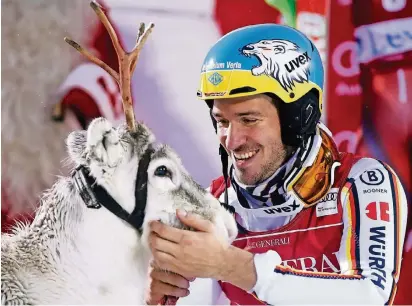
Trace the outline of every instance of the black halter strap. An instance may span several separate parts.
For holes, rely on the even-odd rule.
[[[132,213],[130,214],[119,205],[108,193],[102,186],[98,185],[95,179],[91,176],[89,171],[86,167],[82,165],[76,168],[72,175],[78,192],[88,208],[100,209],[102,205],[115,215],[128,223],[136,229],[140,230],[143,224],[147,199],[147,184],[148,176],[147,172],[151,157],[154,151],[152,147],[149,147],[144,153],[139,162],[135,190],[135,207]]]

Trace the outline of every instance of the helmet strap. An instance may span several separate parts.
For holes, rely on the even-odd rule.
[[[225,188],[224,205],[225,207],[229,207],[228,202],[229,204],[228,195],[228,187],[229,189],[228,180],[228,155],[226,151],[222,145],[220,145],[219,148],[219,153],[221,161],[222,169],[222,173],[224,178],[225,184]],[[217,132],[217,122],[213,116],[212,113],[212,103],[208,103],[208,105],[210,109],[210,115],[216,134]]]
[[[222,145],[220,145],[219,148],[219,152],[221,160],[222,167],[222,171],[225,183],[225,195],[224,200],[226,205],[228,205],[229,200],[228,199],[228,187],[229,189],[228,182],[228,155],[226,151]]]

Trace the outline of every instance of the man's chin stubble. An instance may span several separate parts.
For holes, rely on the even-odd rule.
[[[261,175],[255,175],[251,177],[245,177],[245,176],[241,174],[243,173],[240,171],[238,169],[236,175],[240,182],[246,185],[255,185],[259,183],[260,181],[264,181],[260,179]]]

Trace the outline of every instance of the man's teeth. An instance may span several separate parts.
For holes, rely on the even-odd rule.
[[[256,151],[253,151],[249,152],[240,154],[236,154],[234,153],[235,158],[238,159],[242,160],[247,159],[253,156],[258,152]]]

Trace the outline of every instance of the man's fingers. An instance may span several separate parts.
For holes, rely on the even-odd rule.
[[[181,288],[168,284],[161,282],[154,282],[152,283],[153,287],[150,288],[151,292],[156,293],[156,295],[160,294],[173,296],[178,297],[184,297],[188,295],[189,294],[189,290],[187,289]]]
[[[156,234],[154,233],[150,233],[148,239],[150,248],[152,249],[152,253],[155,251],[159,251],[165,253],[175,256],[179,249],[177,244],[168,240],[166,240],[160,237]]]
[[[196,230],[204,232],[213,232],[214,228],[213,224],[208,220],[205,219],[198,215],[185,212],[184,210],[177,209],[177,215],[181,222],[188,226],[193,228]]]
[[[149,291],[148,296],[146,298],[146,304],[149,305],[159,305],[164,297],[165,296],[161,293],[156,293]]]
[[[159,269],[156,264],[152,262],[149,271],[150,284],[148,293],[147,294],[146,303],[149,305],[158,305],[165,296],[184,297],[190,293],[188,289],[190,285],[189,281],[183,277],[177,274],[172,273]]]
[[[177,229],[170,226],[164,224],[158,221],[151,221],[149,224],[150,230],[154,232],[159,236],[163,238],[172,242],[178,242],[180,241],[182,236],[183,236],[184,230]]]
[[[189,289],[190,283],[186,278],[177,274],[161,270],[155,269],[150,274],[153,279],[157,279],[162,281],[164,283],[178,287],[182,289]]]
[[[156,251],[151,252],[155,261],[155,265],[159,268],[165,270],[177,273],[176,268],[174,265],[175,259],[172,255],[159,251],[154,250]]]
[[[150,285],[150,290],[146,299],[146,304],[149,305],[158,305],[164,297],[166,295],[176,297],[184,297],[189,295],[190,291],[187,289],[185,289],[173,286],[169,284],[163,283],[159,281],[155,282],[152,282],[151,287]]]

